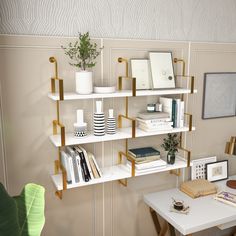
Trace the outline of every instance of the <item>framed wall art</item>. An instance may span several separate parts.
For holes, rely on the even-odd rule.
[[[208,181],[213,182],[217,181],[222,180],[228,179],[228,160],[223,160],[225,161],[219,161],[212,163],[207,163],[206,166],[206,176]]]
[[[136,79],[136,89],[138,90],[147,89],[151,89],[152,87],[151,81],[150,64],[148,59],[131,59],[131,71],[132,77],[135,77]]]
[[[203,103],[202,118],[207,119],[236,116],[236,72],[230,72],[226,73],[222,72],[223,73],[204,73],[204,84],[203,99]]]
[[[175,88],[175,81],[173,65],[172,53],[170,52],[149,52],[149,56],[151,68],[151,71],[153,88],[154,89]]]
[[[211,156],[213,157],[207,157],[199,159],[192,160],[191,173],[191,180],[200,179],[206,179],[206,164],[208,163],[212,163],[217,161],[217,157],[215,156]]]

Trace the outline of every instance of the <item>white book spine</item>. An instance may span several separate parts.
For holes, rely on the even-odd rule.
[[[62,164],[64,167],[67,173],[67,182],[70,183],[72,182],[70,168],[69,170],[69,165],[68,160],[69,162],[67,155],[64,151],[61,151],[61,158]]]
[[[99,167],[95,158],[93,154],[92,153],[91,158],[92,158],[98,172],[100,176],[101,177],[102,177],[102,173]]]
[[[80,156],[78,155],[77,154],[76,159],[78,170],[79,178],[80,182],[84,182],[83,175],[82,176],[82,171],[80,161]]]
[[[184,101],[181,101],[180,106],[180,128],[184,127],[184,108],[185,106]]]
[[[94,175],[93,175],[91,167],[89,162],[88,155],[86,150],[80,146],[79,147],[82,151],[84,154],[85,159],[89,172],[91,179],[91,180],[94,179]]]
[[[73,185],[75,182],[75,178],[73,166],[73,162],[72,157],[71,157],[67,155],[68,158],[69,170],[71,174],[71,179]]]
[[[180,99],[176,99],[176,111],[177,109],[176,114],[177,114],[176,119],[176,127],[179,128],[180,126],[181,111],[181,100]]]

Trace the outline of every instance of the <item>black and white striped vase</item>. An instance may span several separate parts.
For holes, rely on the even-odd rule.
[[[94,113],[93,119],[94,127],[94,135],[97,136],[101,136],[105,135],[105,116],[103,112],[99,112],[101,113]]]
[[[107,120],[106,131],[106,133],[112,135],[116,133],[116,121],[113,115],[113,109],[109,109],[109,116]]]

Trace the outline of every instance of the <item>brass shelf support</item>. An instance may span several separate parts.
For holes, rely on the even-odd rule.
[[[179,77],[190,79],[190,88],[191,94],[194,93],[194,76],[190,76],[185,74],[185,67],[186,69],[185,64],[186,64],[184,60],[183,59],[175,58],[173,59],[174,63],[181,63],[182,65],[182,74],[180,75],[175,75],[176,78]]]
[[[123,79],[130,79],[132,83],[132,96],[136,96],[136,78],[132,77],[129,77],[128,74],[129,74],[128,71],[128,60],[124,58],[119,57],[118,60],[119,63],[121,63],[125,62],[126,68],[125,76],[119,76],[118,79],[118,90],[122,90],[123,86]]]
[[[58,77],[58,66],[57,61],[55,57],[50,57],[49,59],[50,63],[54,63],[55,67],[55,74],[53,78],[51,78],[51,92],[54,93],[56,92],[56,81],[60,82],[59,83],[59,100],[64,100],[64,89],[63,80],[59,78]]]
[[[65,146],[65,126],[59,122],[57,121],[59,120],[53,120],[53,134],[56,135],[58,133],[57,130],[58,125],[60,128],[61,142],[61,146]]]
[[[231,155],[236,155],[236,136],[231,136],[231,137],[229,142],[226,142],[225,153]]]
[[[132,125],[132,138],[135,138],[136,136],[136,123],[135,119],[129,117],[125,115],[119,115],[118,118],[118,127],[121,128],[122,128],[122,118],[126,119],[130,121],[131,121]]]

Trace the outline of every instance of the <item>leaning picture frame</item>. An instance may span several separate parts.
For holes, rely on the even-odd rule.
[[[131,67],[131,76],[136,78],[136,89],[139,90],[148,90],[152,88],[151,77],[150,67],[150,63],[148,59],[130,59]]]
[[[149,52],[149,56],[151,68],[151,72],[152,78],[153,89],[175,88],[175,81],[174,70],[173,65],[172,52],[168,52],[164,51],[165,52]]]
[[[222,160],[224,161],[219,161],[212,163],[207,163],[206,166],[206,179],[211,182],[214,182],[222,180],[228,179],[228,160]]]

